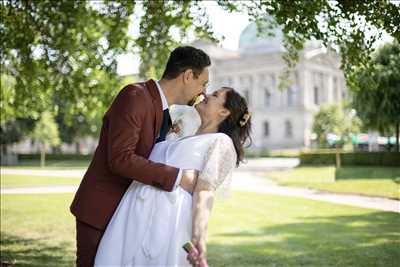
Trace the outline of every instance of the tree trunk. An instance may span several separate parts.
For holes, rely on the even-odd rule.
[[[79,141],[78,140],[75,144],[75,150],[76,154],[81,154],[81,146]]]
[[[41,167],[44,168],[45,166],[45,160],[46,146],[43,144],[42,143],[41,150]]]
[[[396,151],[399,152],[400,152],[399,143],[399,136],[400,132],[399,134],[400,130],[400,123],[398,122],[396,126]]]
[[[387,140],[387,151],[390,152],[392,151],[392,143],[391,145],[390,140],[391,136],[389,135],[387,138],[388,142]]]
[[[7,144],[1,144],[0,147],[1,147],[1,151],[2,155],[6,155],[8,153]]]
[[[336,145],[336,167],[337,169],[341,168],[341,161],[339,149],[339,145],[337,143]]]

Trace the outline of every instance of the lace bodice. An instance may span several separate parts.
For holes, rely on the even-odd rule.
[[[199,171],[199,178],[209,184],[211,189],[215,190],[220,187],[228,186],[231,179],[231,175],[236,163],[236,153],[231,138],[225,134],[221,133],[213,133],[211,134],[204,134],[195,136],[180,138],[174,140],[170,140],[156,144],[149,159],[153,161],[164,163],[168,165],[183,169],[195,169]]]
[[[219,134],[211,144],[210,144],[208,149],[204,156],[204,167],[200,172],[198,178],[206,182],[215,190],[225,183],[229,182],[231,178],[232,172],[236,164],[236,154],[231,138],[224,134]]]

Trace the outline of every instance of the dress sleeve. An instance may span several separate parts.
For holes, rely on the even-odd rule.
[[[205,156],[204,161],[204,165],[203,169],[199,172],[199,179],[208,183],[213,191],[221,186],[222,184],[231,179],[233,169],[235,168],[236,162],[236,153],[232,141],[228,135],[221,134],[212,142]]]

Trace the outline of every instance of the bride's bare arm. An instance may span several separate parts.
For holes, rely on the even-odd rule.
[[[203,169],[199,173],[197,183],[194,190],[192,204],[192,240],[196,247],[199,251],[201,256],[200,258],[206,260],[206,248],[208,223],[214,200],[215,192],[231,174],[236,162],[236,151],[230,138],[224,134],[220,134],[210,146],[205,156],[204,165]]]
[[[206,259],[206,251],[207,235],[208,223],[211,212],[213,205],[215,192],[208,183],[199,179],[194,190],[192,204],[193,208],[192,212],[193,216],[192,229],[192,242],[194,243],[200,254],[200,258]]]

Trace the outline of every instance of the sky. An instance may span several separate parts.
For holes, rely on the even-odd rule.
[[[221,46],[226,49],[235,50],[238,48],[240,34],[244,29],[250,22],[248,16],[243,14],[237,13],[230,13],[224,10],[218,6],[216,2],[212,1],[208,1],[206,4],[206,8],[209,15],[210,22],[211,22],[214,30],[217,34],[225,36],[225,39],[221,42]],[[121,75],[125,75],[134,73],[138,73],[139,63],[139,58],[132,55],[123,55],[118,58],[118,68],[117,72]],[[128,34],[135,36],[137,35],[138,29],[137,31],[138,25],[132,24],[129,30]],[[142,15],[139,12],[138,16]]]
[[[205,4],[210,21],[216,34],[224,36],[225,38],[221,43],[221,47],[232,50],[237,50],[241,33],[250,22],[249,18],[247,15],[239,13],[230,13],[220,8],[216,2],[212,1],[205,1],[204,4]],[[117,70],[118,74],[123,75],[138,73],[139,65],[139,57],[131,54],[126,55],[122,55],[117,58],[118,64],[118,68]],[[139,19],[132,19],[132,25],[129,26],[128,34],[134,37],[138,35],[139,26],[137,23]],[[374,46],[378,46],[383,43],[393,40],[393,38],[385,32],[381,39],[376,42]],[[136,18],[143,15],[143,11],[139,7],[134,16]]]

